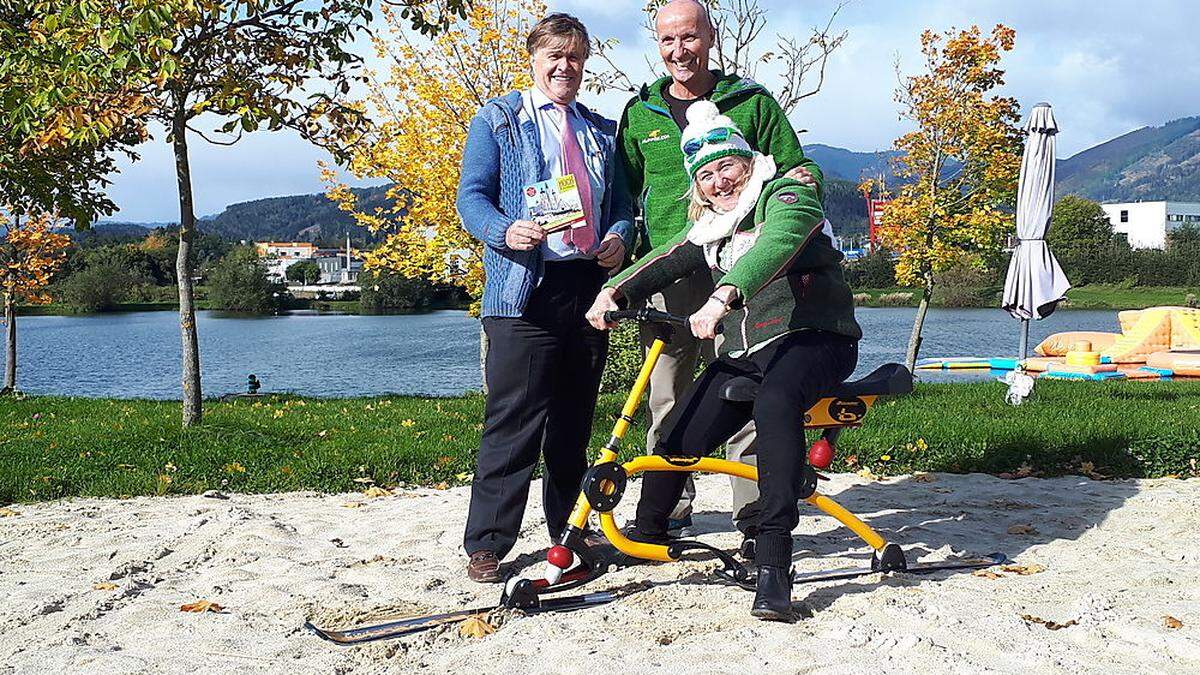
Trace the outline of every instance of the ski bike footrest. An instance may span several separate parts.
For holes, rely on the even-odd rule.
[[[838,386],[829,396],[838,399],[849,399],[865,396],[882,396],[906,394],[912,391],[912,375],[905,366],[895,363],[889,363],[881,366],[862,378],[845,382]],[[756,398],[760,382],[748,376],[743,376],[732,379],[722,387],[720,394],[722,399],[739,402],[752,402]]]

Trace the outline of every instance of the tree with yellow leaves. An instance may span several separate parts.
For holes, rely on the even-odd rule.
[[[0,211],[0,292],[3,296],[4,322],[6,329],[6,363],[4,385],[0,389],[0,395],[16,391],[17,351],[16,314],[15,308],[18,301],[29,304],[44,304],[51,300],[45,290],[53,275],[66,260],[66,250],[70,243],[69,236],[53,231],[53,219],[45,214],[22,220],[20,216],[7,217]]]
[[[940,34],[927,30],[921,36],[924,69],[920,74],[904,78],[896,96],[903,117],[918,127],[894,141],[899,154],[893,168],[901,187],[884,209],[883,222],[878,231],[882,246],[900,255],[895,272],[900,284],[921,287],[921,297],[905,360],[910,370],[914,367],[920,347],[923,324],[933,291],[935,275],[961,260],[978,267],[1000,250],[1005,236],[1014,229],[1013,209],[1021,156],[1018,104],[1014,99],[992,93],[1003,81],[1004,72],[998,68],[1002,53],[1014,48],[1015,31],[998,24],[987,37],[977,28]],[[885,189],[877,180],[867,180],[861,187],[868,194]]]
[[[404,19],[385,4],[380,8],[387,29],[373,38],[376,56],[390,65],[386,71],[369,73],[368,96],[357,104],[373,122],[368,129],[341,134],[340,143],[353,150],[345,169],[360,179],[385,179],[390,182],[384,205],[368,209],[358,204],[356,196],[328,167],[324,172],[329,196],[369,231],[386,235],[382,244],[366,256],[366,267],[463,286],[477,301],[483,289],[482,245],[462,228],[455,206],[463,146],[472,116],[489,99],[532,85],[523,37],[546,9],[539,0],[479,0],[471,4],[468,15],[451,21],[444,32],[428,41],[418,38]]]

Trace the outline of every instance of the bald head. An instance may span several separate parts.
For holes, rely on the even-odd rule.
[[[711,88],[714,78],[708,68],[710,51],[715,39],[713,27],[706,8],[696,0],[671,0],[659,10],[656,19],[656,35],[660,54],[672,79],[672,94],[684,98],[693,98],[703,95]]]
[[[689,21],[698,22],[711,28],[712,24],[707,8],[697,0],[670,0],[658,10],[656,17],[656,29],[660,26],[665,16],[666,20],[677,20],[681,18]]]

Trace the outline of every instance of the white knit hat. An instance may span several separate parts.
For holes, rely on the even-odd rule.
[[[682,135],[680,147],[684,155],[684,168],[692,180],[699,168],[716,159],[727,156],[738,156],[753,158],[755,154],[740,131],[729,117],[722,115],[716,105],[710,101],[702,100],[689,105],[686,115],[688,123]]]

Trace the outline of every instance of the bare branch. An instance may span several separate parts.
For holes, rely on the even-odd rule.
[[[243,131],[241,127],[238,128],[235,136],[230,140],[222,140],[211,138],[202,131],[190,125],[186,125],[187,130],[199,135],[202,139],[211,144],[222,146],[232,146],[243,137]]]

